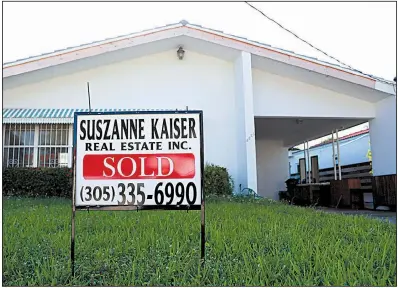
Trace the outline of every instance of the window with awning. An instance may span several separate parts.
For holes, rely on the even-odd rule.
[[[72,140],[73,122],[74,112],[83,111],[88,111],[88,109],[3,109],[3,167],[71,167]],[[98,113],[100,109],[96,109]]]
[[[17,108],[15,109],[3,109],[3,167],[72,167],[73,130],[74,112],[89,112],[89,109],[27,109]],[[108,112],[133,111],[169,111],[175,109],[92,109],[91,112]]]

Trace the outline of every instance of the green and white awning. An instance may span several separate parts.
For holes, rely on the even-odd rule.
[[[74,120],[74,112],[88,112],[90,109],[3,109],[3,114],[2,116],[3,120],[3,124],[16,123],[34,124],[49,123],[71,124]],[[92,109],[91,112],[105,112],[128,111],[170,111],[175,109]]]

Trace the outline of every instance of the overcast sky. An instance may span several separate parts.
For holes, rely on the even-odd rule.
[[[303,54],[333,62],[333,61],[297,39],[263,16],[243,2],[193,3],[121,3],[81,3],[77,2],[65,3],[31,3],[5,2],[3,8],[3,63],[22,58],[72,46],[177,22],[183,19],[193,23],[244,37]],[[262,3],[250,2],[269,16],[314,45],[340,60],[364,72],[392,80],[396,74],[396,3],[391,2],[377,3]]]
[[[105,2],[89,3],[70,2],[32,3],[5,2],[3,6],[3,63],[72,46],[178,22],[184,19],[189,22],[269,44],[281,48],[335,63],[333,60],[310,47],[279,27],[243,2],[193,3],[186,2],[164,3],[111,3]],[[255,6],[287,28],[291,30],[307,41],[343,62],[361,71],[391,80],[396,76],[396,2],[372,3],[343,3],[339,2],[325,3],[268,3],[250,2]]]

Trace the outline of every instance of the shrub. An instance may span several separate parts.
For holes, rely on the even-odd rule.
[[[366,156],[370,162],[371,166],[372,164],[372,153],[370,148],[369,148]],[[373,169],[371,169],[371,172],[370,170],[369,174],[373,174]],[[369,143],[370,145],[370,142]]]
[[[70,198],[71,199],[73,184],[72,168],[3,168],[3,196],[14,196],[37,197],[50,197],[54,196]]]
[[[233,181],[226,168],[212,164],[206,164],[204,171],[204,189],[206,195],[232,195],[234,187]]]

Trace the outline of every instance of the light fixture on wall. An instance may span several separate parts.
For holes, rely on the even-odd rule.
[[[182,49],[181,45],[177,51],[177,55],[180,60],[182,60],[184,57],[185,52],[183,48]]]

